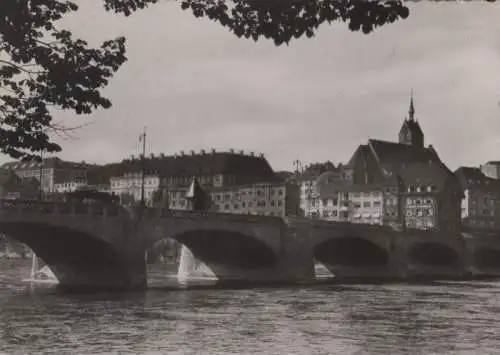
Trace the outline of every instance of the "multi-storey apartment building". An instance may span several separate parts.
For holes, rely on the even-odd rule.
[[[142,192],[142,173],[135,171],[133,172],[126,172],[120,176],[114,176],[110,178],[110,189],[111,193],[136,201],[140,201]],[[147,205],[151,205],[153,200],[154,193],[160,189],[160,176],[150,172],[144,175],[144,197]]]
[[[485,176],[482,169],[470,167],[461,167],[454,172],[459,180],[464,193],[461,206],[461,216],[463,225],[473,228],[500,229],[500,180]]]
[[[51,157],[44,159],[42,163],[33,161],[29,162],[21,162],[17,161],[4,164],[1,168],[13,170],[19,177],[24,179],[35,178],[40,181],[42,189],[45,193],[50,192],[56,192],[56,184],[59,189],[68,189],[71,187],[63,185],[75,182],[84,181],[86,178],[86,173],[89,165],[84,162],[79,163],[64,161],[56,157]]]
[[[337,179],[340,175],[340,170],[330,161],[323,163],[316,163],[308,165],[302,172],[296,172],[297,177],[297,181],[300,186],[300,203],[301,215],[312,218],[321,218],[323,211],[322,207],[323,205],[320,196],[319,189],[319,185],[325,184],[327,180]]]
[[[347,188],[347,181],[343,180],[337,172],[327,171],[318,177],[315,182],[315,188],[317,192],[317,204],[315,204],[315,209],[307,216],[310,217],[333,221],[348,221],[349,217],[349,192]]]
[[[79,190],[92,190],[94,191],[110,193],[110,167],[114,165],[112,164],[103,166],[93,165],[88,165],[85,176],[79,176],[73,179],[65,180],[60,181],[54,184],[54,192],[61,193],[73,192]]]
[[[351,185],[347,190],[349,191],[350,201],[349,221],[353,223],[374,224],[382,225],[383,223],[384,211],[383,186],[374,184],[369,185]]]
[[[205,186],[204,190],[208,195],[211,201],[211,205],[210,210],[225,213],[248,214],[286,217],[287,216],[299,214],[299,188],[297,184],[284,181],[276,178],[271,181],[240,185],[232,185],[220,187],[215,187]],[[185,209],[189,206],[186,196],[189,186],[179,186],[168,191],[168,206],[172,209]]]
[[[168,196],[170,191],[187,188],[194,177],[203,188],[223,188],[229,186],[239,186],[264,181],[272,181],[276,178],[273,170],[263,155],[246,154],[242,151],[231,150],[222,152],[214,150],[208,151],[202,150],[197,153],[193,151],[188,154],[183,153],[167,156],[162,154],[158,156],[152,155],[143,159],[133,157],[120,163],[110,180],[111,184],[110,188],[113,193],[122,196],[132,196],[136,201],[140,200],[142,177],[142,172],[145,172],[144,183],[145,199],[150,206],[157,195]]]

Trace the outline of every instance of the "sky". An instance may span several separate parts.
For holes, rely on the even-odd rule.
[[[145,126],[147,133],[147,154],[171,154],[211,148],[251,151],[264,154],[275,170],[291,170],[295,159],[307,163],[330,160],[336,163],[348,161],[359,144],[364,144],[370,138],[394,141],[408,111],[410,92],[414,91],[415,115],[425,134],[425,145],[432,144],[444,162],[452,169],[462,166],[478,166],[489,160],[500,160],[500,13],[500,5],[477,1],[464,3],[409,2],[410,16],[406,19],[383,27],[368,35],[350,31],[343,22],[322,26],[314,38],[294,40],[289,46],[276,47],[271,41],[238,39],[226,29],[207,19],[197,19],[188,11],[183,11],[176,2],[164,1],[127,18],[105,12],[100,1],[80,2],[81,10],[65,19],[65,25],[93,45],[119,35],[126,35],[128,60],[103,92],[113,103],[113,108],[81,117],[65,111],[55,111],[55,120],[70,126],[86,124],[68,139],[57,138],[64,150],[57,155],[66,160],[100,163],[118,161],[140,153],[139,135]],[[0,162],[9,161],[8,157],[0,155]]]

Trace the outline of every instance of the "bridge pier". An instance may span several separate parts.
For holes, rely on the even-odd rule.
[[[311,247],[312,237],[311,229],[301,225],[295,225],[287,220],[282,228],[281,235],[281,246],[278,258],[278,264],[277,268],[284,279],[287,280],[301,282],[314,280],[315,276],[314,257],[313,249]]]

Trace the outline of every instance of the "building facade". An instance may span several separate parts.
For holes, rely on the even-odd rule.
[[[340,174],[339,168],[335,166],[332,162],[328,161],[324,163],[314,163],[307,166],[303,169],[301,167],[297,167],[296,176],[296,181],[300,187],[300,203],[301,215],[307,217],[315,219],[322,218],[323,213],[323,202],[320,195],[319,189],[329,180],[335,180],[339,178]]]
[[[470,167],[461,167],[454,172],[459,180],[464,193],[461,203],[461,216],[463,225],[471,228],[486,229],[491,229],[500,230],[500,180],[495,179],[487,176],[483,173],[483,169]]]
[[[381,225],[383,224],[384,210],[384,198],[382,186],[376,185],[353,185],[348,189],[349,191],[350,200],[349,221],[353,223],[372,224]]]
[[[211,201],[210,211],[225,213],[246,214],[272,216],[282,217],[289,216],[295,216],[299,214],[299,206],[300,202],[299,189],[298,185],[291,182],[281,181],[272,181],[270,182],[259,182],[251,184],[237,185],[233,185],[221,187],[213,187],[205,186],[203,189],[208,195]],[[168,207],[175,210],[184,210],[189,208],[189,203],[186,195],[190,186],[179,186],[168,189]]]
[[[57,192],[55,188],[63,190],[71,189],[70,184],[80,182],[86,180],[86,173],[90,165],[83,162],[79,163],[64,161],[56,157],[50,157],[45,159],[44,159],[42,163],[33,161],[29,162],[10,162],[3,165],[2,168],[11,170],[22,179],[28,179],[35,178],[41,182],[41,186],[44,193],[48,193]]]
[[[242,151],[228,150],[230,151],[202,150],[198,152],[191,151],[188,155],[183,152],[168,156],[161,154],[157,156],[151,155],[143,159],[132,157],[123,161],[115,168],[110,180],[110,191],[128,200],[140,201],[142,173],[145,173],[144,181],[145,201],[147,205],[152,205],[155,201],[162,200],[164,204],[171,205],[169,201],[174,191],[176,196],[189,186],[194,177],[203,188],[213,189],[250,184],[261,181],[273,181],[277,178],[271,167],[263,155],[257,155],[253,153],[246,154]]]
[[[110,190],[112,194],[116,194],[122,198],[122,203],[126,205],[129,204],[133,204],[141,200],[142,188],[142,174],[139,172],[127,172],[122,175],[110,177]],[[153,197],[155,193],[160,187],[160,176],[157,174],[148,174],[144,176],[144,198],[147,206],[151,206],[153,202]]]

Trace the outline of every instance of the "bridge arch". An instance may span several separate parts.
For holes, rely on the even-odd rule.
[[[366,238],[351,236],[343,236],[329,239],[319,244],[314,247],[314,257],[319,262],[328,265],[351,266],[357,267],[372,266],[384,266],[388,264],[389,258],[389,252],[375,242]]]
[[[451,266],[456,265],[459,261],[459,255],[454,249],[449,246],[436,242],[432,242],[422,242],[413,244],[411,247],[408,255],[411,260],[425,265],[432,266]]]
[[[59,280],[60,286],[67,287],[110,287],[110,279],[113,284],[126,285],[128,276],[128,270],[130,266],[111,244],[100,238],[78,229],[46,222],[8,221],[0,221],[0,232],[25,244],[33,250],[40,259],[49,266]]]
[[[217,270],[227,270],[231,268],[242,270],[254,270],[270,268],[275,266],[277,262],[277,255],[270,246],[254,236],[232,230],[222,229],[191,229],[157,239],[148,249],[150,249],[167,238],[171,238],[187,247],[193,253],[194,257],[204,263],[219,277]]]

